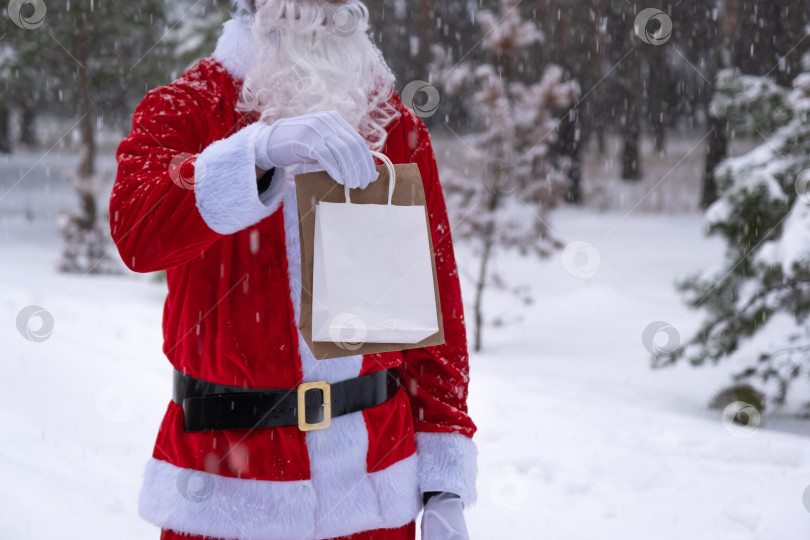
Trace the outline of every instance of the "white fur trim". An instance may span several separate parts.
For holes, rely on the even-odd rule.
[[[284,179],[286,186],[283,204],[286,250],[291,301],[293,305],[296,327],[298,326],[301,296],[301,258],[299,238],[299,226],[296,191],[294,181],[294,175],[321,169],[318,164],[308,164],[284,169]],[[301,359],[304,382],[325,380],[331,384],[343,380],[359,376],[362,366],[362,355],[354,355],[326,360],[316,360],[299,330],[299,350]]]
[[[152,458],[147,461],[139,503],[139,513],[142,518],[162,528],[190,534],[249,540],[321,540],[367,529],[400,527],[415,519],[422,505],[416,481],[417,458],[413,455],[381,471],[363,475],[359,482],[352,476],[334,476],[334,482],[343,482],[324,491],[312,481],[268,481],[232,478],[177,467],[165,461]]]
[[[459,433],[442,433],[416,432],[417,453],[419,458],[419,483],[421,492],[434,491],[445,491],[457,494],[461,497],[466,508],[474,504],[477,498],[476,484],[477,468],[477,447],[471,438]]]
[[[246,73],[256,59],[256,46],[249,28],[249,18],[236,17],[224,22],[222,33],[218,39],[215,49],[211,56],[221,64],[235,79],[244,80]]]
[[[395,503],[385,502],[376,510],[363,503],[374,498],[375,486],[370,476],[366,474],[366,459],[368,448],[368,433],[362,414],[352,414],[333,419],[330,429],[307,432],[306,438],[313,484],[319,497],[317,514],[322,517],[315,530],[318,537],[341,536],[368,529],[379,528],[379,511],[386,522],[398,521],[397,516],[386,514],[402,507],[402,501],[408,501],[407,489],[416,485],[413,480],[403,483],[406,494],[401,494]],[[295,174],[318,169],[315,165],[304,165],[284,170],[286,185],[283,207],[288,275],[296,328],[300,317],[301,279],[301,261],[297,199],[294,181]],[[315,358],[299,330],[298,334],[299,350],[304,381],[325,381],[332,383],[359,376],[362,366],[362,354],[320,361]],[[416,468],[411,472],[416,475]]]
[[[304,538],[312,524],[315,513],[315,494],[311,481],[274,482],[239,479],[179,468],[165,461],[152,458],[146,464],[143,484],[139,499],[139,515],[144,519],[162,528],[192,534],[245,539],[299,537]]]
[[[257,122],[243,128],[227,138],[214,142],[197,155],[195,163],[195,188],[196,204],[202,217],[211,229],[221,234],[232,234],[258,222],[272,214],[280,205],[283,195],[284,182],[271,182],[270,186],[260,197],[256,179],[254,142],[259,129],[263,125]]]

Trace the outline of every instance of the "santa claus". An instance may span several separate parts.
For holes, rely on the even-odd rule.
[[[174,369],[174,390],[145,470],[138,513],[162,529],[161,538],[284,539],[413,539],[416,519],[424,506],[421,528],[424,540],[467,539],[462,509],[475,501],[476,451],[472,438],[476,428],[467,413],[468,361],[462,304],[447,215],[428,130],[394,92],[394,77],[369,36],[367,6],[356,0],[235,0],[238,10],[227,23],[212,55],[196,63],[175,82],[149,91],[134,112],[132,130],[117,150],[118,169],[110,203],[111,232],[124,263],[135,272],[166,271],[168,290],[163,316],[164,352]],[[395,163],[417,163],[423,180],[436,265],[446,341],[444,345],[316,361],[298,329],[301,286],[301,262],[294,174],[324,169],[338,182],[361,189],[377,178],[371,150],[381,151]],[[331,425],[321,422],[331,410]]]

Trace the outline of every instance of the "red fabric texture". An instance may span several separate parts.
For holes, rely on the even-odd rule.
[[[369,438],[369,449],[367,453],[367,472],[375,472],[381,470],[411,455],[416,451],[412,415],[407,393],[401,390],[386,403],[364,410],[363,413]]]
[[[234,110],[241,82],[235,79],[213,57],[199,61],[174,83],[151,90],[134,112],[132,130],[117,150],[118,170],[109,205],[111,233],[125,264],[136,273],[166,270],[168,291],[163,313],[164,353],[174,367],[201,379],[224,384],[261,388],[293,388],[303,381],[287,266],[283,215],[280,209],[260,222],[228,236],[209,229],[196,207],[194,190],[175,181],[179,162],[193,163],[194,154],[256,120]],[[475,430],[466,408],[468,361],[461,298],[444,201],[429,136],[424,124],[393,94],[392,99],[403,115],[389,126],[384,152],[395,163],[417,162],[423,178],[438,272],[446,345],[364,356],[362,375],[404,363],[408,401],[402,395],[364,413],[369,436],[368,470],[379,470],[415,452],[412,431],[456,431],[471,437]],[[225,476],[265,480],[301,480],[311,477],[304,433],[294,426],[243,431],[183,432],[182,409],[170,401],[157,438],[152,456],[180,467],[211,472]]]
[[[416,523],[413,521],[403,527],[390,529],[378,529],[369,531],[365,531],[342,537],[336,538],[333,540],[415,540]],[[193,535],[188,535],[165,529],[161,530],[160,540],[219,540],[212,537]]]
[[[417,163],[423,180],[441,303],[445,343],[438,346],[402,350],[404,360],[403,383],[410,396],[416,431],[431,432],[459,432],[471,438],[477,429],[469,416],[466,403],[469,379],[469,368],[463,307],[458,274],[453,248],[450,227],[434,154],[427,128],[421,120],[412,113],[403,114],[405,129],[404,139],[409,147],[414,149],[408,161]]]

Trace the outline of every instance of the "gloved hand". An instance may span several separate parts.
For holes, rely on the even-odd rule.
[[[258,132],[255,143],[256,166],[267,171],[274,167],[288,167],[298,164],[320,164],[323,168],[334,180],[351,188],[364,188],[378,177],[366,140],[335,111],[321,111],[278,120],[271,125],[263,126]]]
[[[463,514],[463,504],[461,498],[453,493],[442,492],[430,497],[425,505],[421,523],[422,540],[470,540]]]

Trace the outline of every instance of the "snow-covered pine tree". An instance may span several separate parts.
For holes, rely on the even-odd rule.
[[[484,171],[447,169],[442,172],[443,183],[449,202],[454,238],[472,243],[479,258],[474,304],[475,318],[475,351],[481,350],[484,321],[483,292],[489,286],[506,287],[491,266],[498,249],[517,249],[520,253],[546,257],[563,244],[549,230],[547,211],[563,201],[568,185],[565,160],[551,158],[549,149],[555,138],[559,120],[553,113],[571,105],[579,95],[580,89],[576,81],[563,81],[563,69],[549,65],[540,81],[529,83],[521,81],[521,61],[526,60],[524,50],[542,39],[542,34],[535,23],[521,17],[519,0],[500,0],[500,13],[481,11],[478,18],[483,37],[482,45],[490,60],[474,65],[466,61],[455,65],[449,54],[440,48],[434,49],[435,62],[431,81],[451,95],[459,96],[479,125],[466,143],[470,151],[469,162],[485,162]],[[524,295],[525,301],[530,302],[523,287],[512,287],[513,291]]]
[[[210,54],[232,7],[229,0],[216,0],[205,4],[192,0],[168,3],[158,0],[142,0],[138,2],[96,2],[89,0],[73,0],[68,2],[14,4],[27,17],[35,4],[44,6],[45,14],[40,27],[25,29],[14,23],[11,17],[0,17],[0,76],[4,83],[0,88],[0,153],[13,151],[10,136],[10,115],[16,111],[20,121],[20,142],[32,143],[34,138],[33,122],[35,118],[69,119],[67,125],[76,123],[80,141],[79,164],[76,172],[65,172],[65,180],[73,186],[79,204],[61,213],[59,219],[65,244],[59,269],[66,272],[108,273],[122,268],[106,255],[113,250],[102,194],[111,182],[112,171],[96,172],[96,162],[99,127],[118,126],[126,133],[130,129],[132,110],[148,90],[171,81],[198,59]]]
[[[41,94],[43,101],[59,104],[36,112],[59,118],[70,116],[77,129],[79,141],[79,162],[75,173],[66,173],[65,178],[74,188],[79,204],[59,216],[66,245],[58,269],[68,272],[94,273],[115,271],[120,265],[111,264],[107,254],[114,249],[109,238],[109,226],[103,208],[102,192],[110,180],[111,170],[99,175],[96,166],[99,128],[104,125],[129,124],[133,104],[140,100],[148,89],[167,82],[176,64],[165,36],[167,26],[166,5],[158,0],[144,0],[140,2],[94,2],[90,0],[74,0],[66,3],[48,3],[41,26],[34,29],[24,29],[13,26],[2,27],[16,54],[0,56],[0,71],[11,70],[14,82],[3,94],[3,98],[11,90],[10,103],[21,110],[24,119],[26,109],[31,109],[31,98]],[[35,87],[37,94],[33,94],[26,87]]]
[[[156,65],[142,60],[156,47],[160,51],[160,33],[165,23],[164,6],[154,0],[146,2],[117,4],[95,3],[90,0],[74,0],[66,5],[49,9],[45,25],[70,52],[75,65],[68,64],[75,72],[75,103],[81,142],[79,163],[75,175],[67,175],[73,186],[79,201],[78,210],[64,213],[60,218],[65,245],[59,267],[59,271],[83,273],[106,273],[121,270],[109,260],[112,244],[108,231],[108,217],[98,207],[103,181],[98,175],[96,163],[98,126],[103,122],[105,112],[113,118],[116,109],[124,105],[128,87],[134,83],[139,73],[147,79]],[[127,32],[121,32],[122,25],[126,26]]]
[[[729,127],[727,135],[730,140],[743,137],[758,138],[770,134],[790,121],[793,116],[793,110],[788,102],[790,89],[780,86],[772,79],[768,77],[745,75],[735,68],[726,68],[718,72],[715,85],[715,92],[709,110],[711,116],[724,119]]]
[[[703,180],[703,189],[700,206],[704,210],[717,200],[717,186],[716,177],[718,165],[727,157],[729,141],[739,138],[760,138],[768,135],[789,120],[791,112],[785,102],[790,89],[778,85],[771,78],[742,74],[738,68],[726,68],[720,70],[715,77],[713,96],[708,108],[708,126],[711,131],[708,140]]]
[[[106,182],[102,175],[80,176],[74,173],[68,172],[64,174],[70,183],[79,201],[78,211],[62,211],[56,218],[64,241],[64,245],[58,267],[60,272],[75,273],[110,274],[121,272],[120,264],[109,255],[113,250],[106,213],[99,213],[99,196]],[[112,172],[108,171],[107,177],[111,176]]]
[[[810,117],[810,73],[802,73],[795,79],[793,91],[782,101],[781,93],[772,81],[746,77],[734,82],[726,72],[721,85],[734,90],[718,94],[712,106],[730,109],[732,118],[743,102],[746,113],[739,116],[738,129],[749,129],[757,125],[781,124],[763,144],[742,156],[725,160],[717,170],[719,199],[707,209],[708,232],[724,239],[727,246],[724,262],[719,267],[692,277],[679,284],[691,308],[704,310],[708,316],[696,334],[687,344],[670,355],[653,359],[655,366],[670,365],[684,358],[694,365],[713,363],[732,357],[739,362],[755,357],[733,376],[738,381],[757,379],[770,386],[770,400],[778,404],[783,403],[791,381],[810,372],[810,326],[806,325],[810,307]],[[767,328],[779,330],[786,319],[794,329],[787,331],[783,343],[753,352],[743,349],[744,343]],[[810,72],[810,55],[805,67]]]

